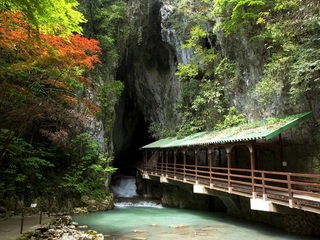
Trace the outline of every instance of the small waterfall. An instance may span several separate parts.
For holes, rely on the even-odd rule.
[[[162,208],[162,205],[160,200],[151,200],[147,201],[139,196],[136,190],[136,178],[133,176],[120,176],[122,177],[118,177],[114,180],[113,181],[111,185],[111,190],[113,193],[115,197],[115,203],[114,205],[119,208],[123,208],[132,206],[137,207],[145,207]]]
[[[115,197],[126,198],[130,198],[137,197],[138,195],[136,191],[136,178],[133,176],[124,176],[114,181],[112,185],[111,184],[111,189]]]

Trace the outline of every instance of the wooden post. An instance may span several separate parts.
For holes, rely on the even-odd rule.
[[[166,166],[165,176],[168,177],[168,161],[169,155],[168,157],[169,153],[169,150],[164,150],[165,152],[165,160],[166,164],[165,162]]]
[[[255,162],[255,155],[254,148],[252,140],[247,146],[250,152],[251,173],[252,185],[252,198],[254,199],[256,198],[255,183],[255,167],[256,169]]]
[[[160,150],[159,153],[161,153],[161,174],[162,176],[164,171],[163,170],[164,161],[164,157],[163,150]]]
[[[292,192],[291,179],[291,173],[287,173],[287,180],[288,184],[287,182],[288,193],[289,207],[292,208],[293,208],[293,196]]]
[[[211,147],[209,148],[208,149],[208,157],[209,165],[208,163],[209,169],[209,185],[211,189],[213,187],[212,176],[212,156],[213,148]]]
[[[20,232],[21,235],[23,232],[24,219],[25,209],[25,208],[23,208],[21,215],[22,213],[21,217],[21,221]]]
[[[40,215],[39,224],[43,223],[42,222],[42,211],[40,209]]]
[[[231,180],[231,153],[232,147],[228,146],[226,146],[227,158],[227,163],[228,179],[228,192],[231,193],[232,193]]]
[[[147,171],[147,160],[148,150],[143,150],[143,170],[146,171]]]
[[[174,149],[173,151],[174,155],[174,179],[176,179],[176,156],[177,152],[176,151],[178,150]]]
[[[182,150],[183,158],[183,179],[185,183],[186,180],[186,149],[184,149]]]
[[[261,175],[262,179],[262,192],[263,200],[265,200],[266,201],[268,197],[267,196],[265,185],[266,184],[265,181],[265,173],[264,170],[261,174],[263,175]]]
[[[156,154],[155,159],[155,170],[157,176],[158,174],[158,166],[159,156],[159,152],[157,151],[153,154]]]
[[[284,152],[283,145],[282,136],[280,132],[279,136],[280,152],[280,167],[281,171],[285,171],[287,169],[285,169],[283,164],[284,162]]]
[[[234,168],[239,168],[238,161],[238,150],[236,147],[234,150],[234,161],[235,165]]]
[[[198,184],[198,149],[197,147],[194,151],[195,161],[194,166],[195,164],[195,183]]]

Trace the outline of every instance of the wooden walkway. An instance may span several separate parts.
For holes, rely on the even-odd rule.
[[[152,176],[199,186],[212,192],[216,191],[243,196],[252,199],[260,199],[269,202],[287,207],[320,214],[320,175],[299,173],[266,171],[246,169],[200,166],[158,162],[153,164],[145,164],[138,167],[143,176]]]

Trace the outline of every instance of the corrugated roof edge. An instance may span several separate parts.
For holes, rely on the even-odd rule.
[[[292,116],[292,117],[295,116],[297,117],[293,119],[293,120],[289,122],[284,126],[283,127],[278,129],[278,130],[273,132],[266,136],[266,140],[268,140],[279,134],[284,131],[289,129],[296,125],[297,125],[302,122],[314,115],[314,113],[312,112],[307,112],[305,113],[297,114]]]
[[[268,133],[268,134],[261,136],[256,136],[252,138],[240,137],[237,138],[213,140],[213,139],[202,142],[197,142],[191,141],[202,135],[208,134],[214,132],[220,132],[218,131],[213,131],[201,132],[190,135],[182,139],[178,139],[177,137],[171,137],[158,140],[147,145],[141,147],[140,149],[151,149],[177,147],[197,145],[205,145],[217,143],[226,143],[252,140],[266,138],[264,139],[269,140],[275,136],[288,129],[300,123],[313,116],[313,112],[302,113],[288,116],[281,118],[275,118],[279,121],[287,119],[289,120],[285,124],[278,128],[274,131]],[[247,124],[241,126],[249,126],[255,123],[261,123],[258,125],[268,122],[267,120],[261,120],[257,121]],[[230,129],[242,127],[240,126],[231,128]]]

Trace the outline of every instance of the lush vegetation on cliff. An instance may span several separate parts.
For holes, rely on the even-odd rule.
[[[179,63],[177,74],[182,84],[182,94],[179,111],[181,115],[181,124],[172,126],[175,129],[160,129],[153,125],[151,130],[157,136],[163,137],[177,131],[179,135],[188,134],[207,129],[222,128],[230,126],[225,121],[225,117],[235,119],[235,124],[245,120],[233,107],[232,103],[234,96],[246,93],[254,104],[245,107],[251,108],[250,112],[258,111],[261,115],[272,105],[279,95],[287,95],[288,102],[287,112],[292,112],[304,110],[316,111],[315,98],[319,93],[320,83],[320,50],[319,33],[320,11],[319,1],[313,0],[302,1],[298,0],[211,0],[193,1],[186,0],[175,3],[176,10],[171,20],[172,26],[176,31],[189,36],[188,40],[184,43],[183,48],[192,49],[194,55],[189,63]],[[248,70],[250,61],[257,61],[264,69],[255,75],[255,84],[250,84],[250,69]],[[252,55],[256,54],[256,60],[251,60],[252,56],[248,56],[249,52],[246,48],[250,48]]]
[[[76,0],[25,1],[15,0],[11,1],[1,0],[0,5],[0,150],[0,200],[23,200],[27,205],[36,198],[63,200],[71,198],[79,198],[84,195],[102,200],[106,194],[105,183],[108,174],[115,170],[111,167],[112,152],[108,151],[108,134],[103,142],[98,134],[110,131],[114,117],[114,106],[123,88],[122,83],[100,73],[116,59],[115,32],[119,23],[117,16],[124,19],[123,4],[120,0],[112,7],[113,19],[104,18],[110,16],[100,4],[110,7],[111,1],[100,1],[95,14],[90,16],[103,19],[108,25],[103,23],[97,24],[94,19],[89,19],[91,24],[95,28],[104,26],[105,33],[100,29],[90,29],[86,23],[87,11],[93,10],[84,4],[98,4],[96,1],[83,1],[83,14],[78,10],[79,4]],[[100,124],[101,133],[95,134]],[[84,33],[86,37],[79,34]]]

